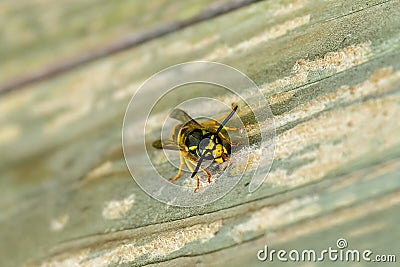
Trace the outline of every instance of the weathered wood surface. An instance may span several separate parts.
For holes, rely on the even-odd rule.
[[[172,4],[165,1],[119,1],[115,3],[101,0],[97,1],[92,0],[88,1],[59,1],[55,3],[51,1],[35,1],[27,2],[3,1],[0,7],[3,11],[0,21],[1,25],[5,25],[2,30],[2,48],[0,55],[2,62],[2,71],[1,76],[2,88],[17,86],[19,81],[24,80],[24,76],[31,76],[31,79],[49,76],[56,72],[71,68],[79,64],[108,54],[114,51],[118,51],[133,44],[136,39],[146,39],[145,33],[151,32],[151,28],[159,28],[152,35],[162,32],[159,26],[173,27],[172,23],[178,21],[185,21],[194,17],[201,16],[212,1],[208,0],[196,1],[178,1]],[[213,5],[217,7],[225,2],[219,1]],[[15,77],[15,82],[3,83]],[[65,59],[57,65],[60,58]],[[170,18],[173,13],[175,18]],[[213,8],[208,8],[212,12]],[[47,65],[51,66],[43,69]]]
[[[65,265],[81,264],[87,266],[130,265],[167,265],[234,266],[257,265],[256,252],[266,244],[276,248],[323,249],[334,245],[338,237],[346,238],[351,249],[372,249],[376,254],[396,254],[399,261],[400,147],[399,133],[400,89],[400,1],[325,1],[290,0],[286,1],[263,1],[192,26],[33,85],[1,96],[0,101],[0,189],[0,257],[2,266]],[[259,190],[252,194],[248,194],[246,177],[225,197],[210,205],[193,208],[171,207],[155,201],[138,188],[127,171],[121,148],[121,130],[124,111],[132,94],[146,78],[166,66],[195,59],[212,60],[228,64],[244,72],[260,86],[271,105],[277,128],[275,159],[267,180]],[[5,78],[13,77],[25,64],[28,71],[53,60],[48,49],[40,49],[22,56],[15,49],[15,67],[7,63]],[[71,28],[71,37],[59,41],[74,52],[87,46],[80,36],[73,37],[75,30]],[[97,45],[119,31],[105,31],[88,43]],[[17,4],[9,1],[5,14]],[[125,25],[120,15],[114,25]],[[79,18],[85,21],[91,19],[83,14]],[[280,266],[279,261],[267,264]],[[128,13],[124,22],[130,24]],[[27,63],[30,56],[37,59]]]

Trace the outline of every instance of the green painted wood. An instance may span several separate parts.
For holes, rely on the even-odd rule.
[[[351,248],[370,248],[382,254],[398,253],[398,232],[400,144],[398,138],[400,123],[396,118],[400,108],[400,32],[399,1],[294,1],[267,1],[258,3],[190,27],[121,53],[97,61],[57,77],[2,96],[0,100],[0,191],[0,236],[0,258],[5,266],[80,263],[87,266],[163,264],[176,265],[242,265],[248,261],[257,266],[255,253],[267,243],[279,248],[309,247],[318,249],[333,245],[340,236],[346,238]],[[121,148],[121,130],[124,111],[132,94],[146,78],[165,67],[181,62],[198,59],[211,60],[226,63],[244,72],[260,86],[271,105],[277,128],[275,159],[267,180],[257,192],[248,194],[246,177],[225,197],[210,205],[194,208],[171,207],[155,201],[139,189],[127,171]],[[115,204],[118,200],[124,208],[115,214]]]
[[[2,26],[2,47],[0,51],[2,70],[0,77],[1,83],[50,65],[63,59],[68,60],[79,55],[83,57],[92,51],[113,43],[141,31],[170,22],[188,19],[202,12],[212,1],[207,0],[202,1],[117,1],[60,1],[56,3],[52,1],[1,1],[0,6],[2,13],[0,20]]]

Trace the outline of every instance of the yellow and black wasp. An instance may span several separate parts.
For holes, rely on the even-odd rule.
[[[165,149],[176,150],[180,152],[180,163],[178,173],[173,177],[168,180],[175,182],[181,175],[184,162],[188,168],[192,173],[191,178],[196,177],[197,186],[194,191],[197,192],[200,187],[200,181],[197,172],[200,169],[207,174],[209,184],[211,181],[211,173],[201,165],[204,160],[212,160],[220,164],[228,160],[231,153],[232,142],[222,132],[222,130],[237,130],[240,128],[232,128],[224,126],[232,117],[239,106],[234,106],[231,112],[225,118],[221,124],[214,120],[203,122],[198,122],[192,118],[184,111],[180,109],[175,109],[170,113],[170,117],[181,122],[172,129],[170,140],[163,141],[159,140],[152,143],[153,147],[159,149]]]

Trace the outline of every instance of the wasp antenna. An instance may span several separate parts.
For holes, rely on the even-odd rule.
[[[195,168],[195,169],[192,174],[191,177],[192,178],[195,176],[198,171],[200,167],[202,162],[204,159],[206,153],[203,153],[198,162]]]
[[[229,120],[230,120],[238,108],[238,106],[236,105],[231,112],[224,120],[219,127],[215,134],[215,135],[219,135],[218,134]]]

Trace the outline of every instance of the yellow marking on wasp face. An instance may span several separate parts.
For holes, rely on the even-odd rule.
[[[190,146],[189,149],[192,150],[196,150],[197,148],[197,146]]]
[[[214,150],[213,151],[213,157],[216,158],[221,157],[221,156],[223,152],[223,146],[221,144],[217,144]]]

